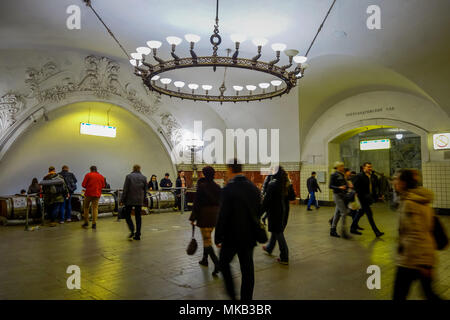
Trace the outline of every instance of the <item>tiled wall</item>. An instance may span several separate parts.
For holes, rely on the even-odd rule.
[[[300,183],[300,178],[299,163],[281,163],[280,165],[287,171],[289,178],[293,184],[294,190],[298,198],[302,187]],[[255,184],[258,188],[262,188],[262,185],[266,176],[261,174],[259,166],[255,165],[243,165],[243,172],[245,176]],[[218,179],[223,179],[224,183],[228,181],[226,165],[212,165],[216,171],[215,178]],[[177,168],[179,170],[184,170],[188,186],[192,186],[192,176],[193,172],[190,165],[178,165]],[[198,169],[198,173],[199,177],[202,177],[202,174],[201,170],[206,164],[197,165]]]
[[[443,161],[439,162],[422,162],[422,169],[423,187],[430,189],[434,192],[434,197],[433,207],[437,208],[450,209],[450,161]]]
[[[317,172],[322,171],[326,172],[326,183],[319,183],[320,189],[321,187],[322,192],[316,193],[316,199],[320,201],[332,201],[332,196],[328,187],[328,184],[330,173],[327,165],[304,164],[301,166],[300,177],[300,189],[301,199],[306,199],[308,195],[306,184],[307,179],[311,176],[311,172],[313,171]]]

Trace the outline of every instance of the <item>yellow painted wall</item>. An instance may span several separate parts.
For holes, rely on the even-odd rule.
[[[83,102],[69,105],[49,113],[49,121],[40,120],[29,128],[15,143],[0,162],[0,195],[18,193],[22,188],[26,190],[33,177],[40,179],[45,175],[49,166],[54,165],[59,172],[62,165],[67,164],[75,174],[79,181],[77,190],[80,190],[83,177],[89,170],[90,165],[96,165],[100,173],[106,177],[112,188],[121,188],[126,174],[130,173],[132,165],[136,163],[141,165],[143,174],[149,179],[152,174],[156,174],[158,179],[162,178],[165,172],[169,172],[173,179],[174,173],[170,158],[159,138],[149,126],[128,111],[115,105],[97,102]],[[88,122],[101,125],[108,125],[107,113],[110,109],[109,125],[117,127],[117,138],[112,138],[84,135],[79,134],[81,122]],[[89,120],[89,108],[91,111]]]

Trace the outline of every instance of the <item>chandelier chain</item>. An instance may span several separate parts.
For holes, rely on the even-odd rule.
[[[319,27],[317,32],[310,45],[305,55],[305,57],[307,57],[318,35],[321,31],[324,25],[324,24],[328,17],[337,0],[334,0],[329,9],[324,19]]]
[[[94,13],[98,19],[103,25],[106,29],[110,35],[115,41],[119,46],[123,52],[124,52],[128,59],[130,59],[130,57],[128,53],[124,48],[120,42],[118,40],[110,29],[101,18],[92,6],[91,1],[92,0],[82,0],[85,2],[86,6],[90,8]]]

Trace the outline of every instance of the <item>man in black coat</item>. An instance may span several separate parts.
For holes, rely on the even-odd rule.
[[[71,197],[74,192],[77,188],[77,180],[75,176],[72,172],[69,172],[69,168],[66,164],[62,167],[62,171],[58,174],[61,175],[64,179],[66,184],[69,192],[69,196],[66,198],[64,198],[64,203],[61,212],[61,221],[67,220],[65,221],[70,222],[71,222],[71,216],[72,210],[71,201]]]
[[[235,158],[233,163],[228,165],[228,176],[231,177],[227,185],[223,188],[221,197],[219,215],[215,233],[215,242],[218,247],[221,247],[219,262],[228,294],[232,300],[236,300],[234,285],[230,269],[230,263],[236,254],[238,255],[242,276],[240,300],[252,300],[254,285],[254,275],[253,250],[256,245],[256,231],[258,226],[261,213],[261,194],[258,188],[242,174],[242,167]]]
[[[129,228],[131,233],[128,238],[131,240],[140,240],[141,230],[141,211],[148,188],[147,182],[147,178],[140,172],[141,168],[139,165],[133,165],[133,172],[127,175],[125,180],[122,194],[120,202],[125,205],[125,217]],[[134,206],[134,210],[136,222],[136,234],[134,230],[134,225],[131,216],[131,211]]]
[[[312,211],[311,207],[311,203],[315,205],[316,209],[319,209],[319,207],[315,197],[315,193],[318,191],[322,192],[321,191],[321,190],[316,179],[316,172],[312,171],[311,175],[307,180],[307,187],[309,195],[309,199],[307,205],[307,209],[308,211]]]
[[[358,223],[361,217],[366,213],[370,224],[377,238],[385,234],[379,231],[377,227],[373,218],[373,214],[370,206],[374,201],[374,194],[376,194],[377,181],[375,176],[373,174],[372,164],[369,162],[365,162],[362,167],[363,171],[356,175],[353,184],[354,184],[354,188],[361,204],[361,208],[357,214],[351,226],[351,233],[357,234],[361,234],[357,229]]]
[[[161,179],[160,184],[160,188],[161,186],[162,190],[167,190],[171,188],[172,188],[173,185],[170,179],[169,178],[169,173],[165,173],[165,175],[163,179]]]

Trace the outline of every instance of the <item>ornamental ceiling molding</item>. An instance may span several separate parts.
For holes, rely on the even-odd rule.
[[[18,119],[30,116],[27,111],[33,110],[38,106],[44,107],[48,104],[59,103],[63,105],[65,100],[72,100],[78,96],[87,96],[91,95],[99,99],[112,100],[119,97],[126,100],[135,111],[158,125],[163,133],[173,145],[179,140],[181,125],[169,110],[159,112],[161,103],[158,95],[151,93],[149,89],[142,84],[140,92],[129,82],[122,85],[119,72],[120,68],[119,63],[106,57],[92,55],[84,57],[84,64],[80,76],[75,76],[73,70],[63,70],[53,61],[48,62],[38,69],[32,67],[26,68],[26,94],[18,94],[8,93],[0,98],[0,141],[8,131],[12,130]]]
[[[8,93],[0,97],[0,134],[5,131],[16,122],[16,115],[23,110],[25,104],[23,99],[20,95],[16,95],[12,93]]]

